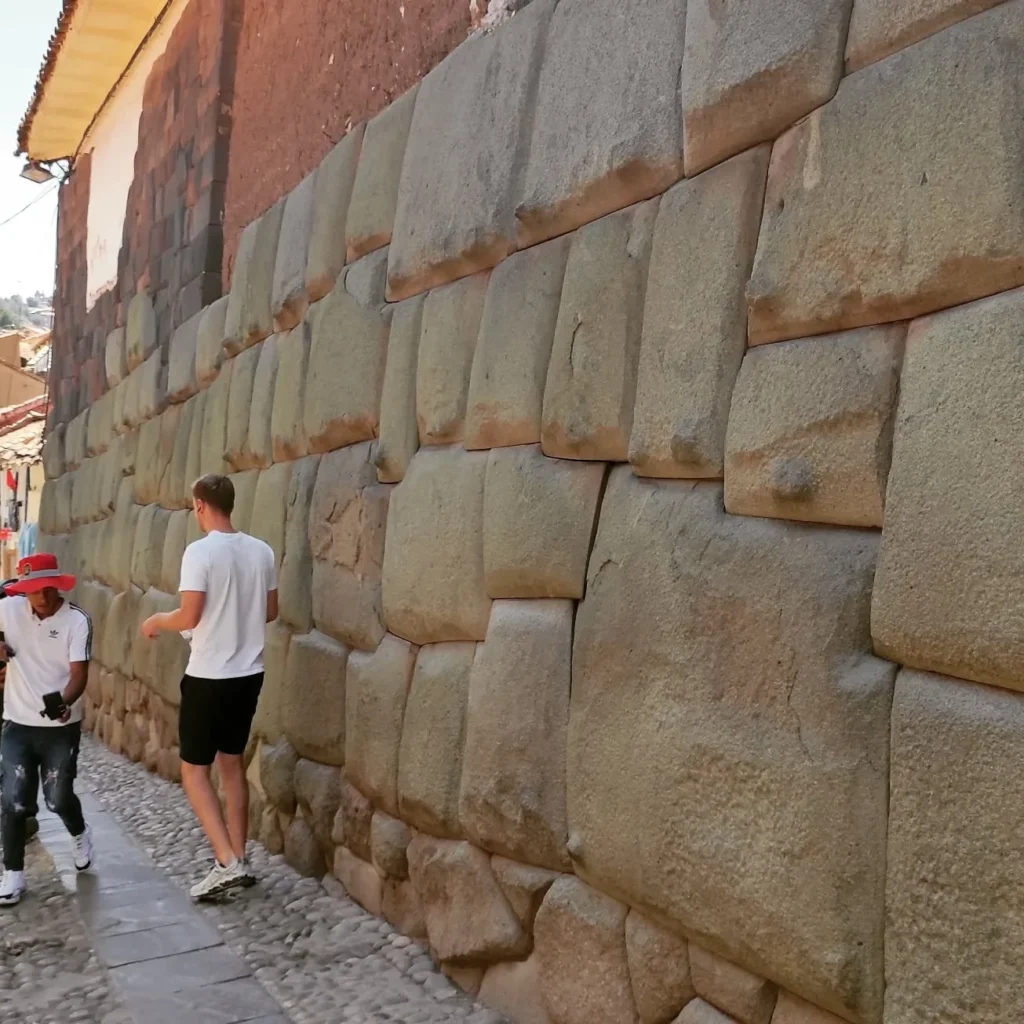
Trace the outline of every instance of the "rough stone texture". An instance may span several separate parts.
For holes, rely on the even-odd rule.
[[[133,371],[147,360],[157,347],[157,321],[151,297],[146,292],[140,292],[131,297],[127,307],[125,336],[126,368],[128,372]]]
[[[777,1003],[771,1019],[771,1024],[843,1024],[842,1019],[807,1002],[783,990],[779,992]]]
[[[374,866],[356,857],[346,848],[339,848],[335,851],[333,868],[334,874],[342,884],[349,896],[369,912],[377,916],[381,915],[383,907],[383,879]]]
[[[386,304],[385,296],[387,275],[387,263],[389,251],[386,246],[385,249],[375,251],[347,266],[344,277],[344,289],[363,306],[377,310],[383,310]]]
[[[147,421],[139,429],[135,477],[135,499],[141,504],[158,502],[163,491],[165,478],[173,461],[181,427],[183,406],[170,406],[159,416]]]
[[[408,937],[427,939],[427,934],[422,902],[411,881],[399,881],[391,879],[384,881],[382,899],[382,915],[401,934]]]
[[[165,531],[159,581],[156,586],[167,593],[176,594],[179,590],[181,562],[186,545],[188,528],[191,512],[186,510],[170,512]]]
[[[566,236],[514,254],[497,266],[490,276],[470,378],[464,432],[464,446],[470,449],[535,443],[540,440],[544,391],[571,236]]]
[[[262,349],[261,342],[237,355],[232,361],[225,432],[224,455],[230,467],[235,470],[251,468],[254,464],[249,447],[249,429],[254,383]]]
[[[304,427],[304,401],[309,361],[311,335],[309,321],[312,311],[303,322],[291,331],[278,337],[278,368],[271,419],[272,448],[274,461],[283,461],[299,458],[307,454],[309,449]]]
[[[505,895],[520,921],[528,933],[532,934],[536,915],[549,888],[560,875],[556,872],[524,864],[495,855],[491,861],[493,871]]]
[[[530,142],[529,128],[543,42],[555,3],[551,0],[535,0],[499,32],[466,41],[428,74],[420,84],[404,160],[389,261],[389,299],[398,300],[495,265],[516,248],[515,206],[520,175]]]
[[[390,488],[378,484],[374,467],[374,446],[368,442],[321,456],[309,513],[309,539],[312,556],[312,615],[317,629],[357,649],[374,651],[384,635],[381,589],[381,579]]]
[[[132,550],[132,563],[131,572],[132,582],[143,589],[158,586],[162,573],[164,543],[171,513],[155,505],[144,505],[138,515]]]
[[[404,880],[408,878],[407,849],[412,837],[412,833],[403,821],[378,811],[373,816],[371,827],[371,846],[373,863],[383,877]]]
[[[369,861],[372,856],[372,820],[374,812],[372,804],[348,779],[347,772],[343,772],[339,809],[335,820],[332,838],[336,844],[347,846],[356,856],[365,861]]]
[[[127,377],[126,330],[123,326],[115,329],[108,334],[104,349],[104,366],[106,379],[108,387],[112,389]]]
[[[191,399],[178,406],[173,406],[166,411],[161,418],[165,422],[162,431],[162,438],[171,448],[170,455],[160,483],[159,502],[163,507],[174,510],[191,507],[191,490],[195,480],[188,476],[188,457],[197,403]]]
[[[251,532],[251,524],[256,492],[261,470],[253,469],[238,473],[230,474],[229,478],[232,482],[235,494],[235,502],[232,514],[232,523],[235,529],[247,533]]]
[[[289,331],[302,320],[309,302],[306,284],[307,258],[313,224],[315,190],[317,171],[309,173],[289,194],[285,201],[277,246],[272,287],[272,308],[275,331]]]
[[[1024,690],[1024,640],[1019,621],[1024,559],[1016,541],[1024,512],[1020,500],[1020,462],[1013,454],[1024,440],[1024,423],[1019,400],[1024,373],[1021,357],[1021,319],[1024,314],[1024,288],[936,315],[913,323],[908,334],[886,507],[886,521],[873,598],[872,631],[877,652],[907,665]]]
[[[300,816],[296,816],[285,833],[284,855],[287,862],[300,874],[306,877],[321,878],[326,872],[323,855],[312,829]]]
[[[112,441],[114,436],[113,421],[113,395],[112,391],[107,391],[90,406],[86,435],[86,450],[89,455],[98,456],[106,450]]]
[[[843,51],[853,0],[787,0],[783,3],[762,3],[755,7],[723,6],[715,0],[688,0],[686,10],[685,52],[681,82],[686,176],[693,176],[731,156],[764,141],[772,140],[808,113],[833,97],[843,71]]]
[[[690,944],[690,969],[694,988],[701,998],[730,1015],[743,1024],[769,1024],[775,1004],[776,990],[772,984],[734,964],[720,958],[696,945]]]
[[[138,612],[143,593],[136,587],[130,585],[114,595],[110,605],[104,627],[102,646],[107,667],[129,678],[133,675],[132,647],[138,623]]]
[[[397,781],[400,743],[406,702],[416,657],[416,648],[411,644],[390,634],[385,636],[374,653],[354,652],[349,656],[345,689],[345,737],[346,771],[349,778],[373,803],[393,816],[398,816]]]
[[[1024,150],[1024,136],[1014,126],[1014,99],[1024,82],[1024,67],[1016,56],[1024,42],[1024,5],[1014,0],[955,26],[843,81],[834,100],[815,112],[778,142],[774,149],[758,250],[748,291],[750,342],[766,342],[909,318],[1024,284],[1024,208],[1017,200],[1020,191],[1019,156]]]
[[[366,124],[344,231],[348,260],[353,261],[390,243],[395,219],[403,160],[419,86],[414,86]]]
[[[246,270],[244,282],[245,288],[241,314],[241,335],[238,350],[244,349],[270,335],[274,329],[272,298],[277,251],[286,199],[282,197],[258,219],[251,255]]]
[[[658,202],[651,201],[593,222],[576,232],[570,248],[544,393],[542,441],[545,454],[569,458],[626,461],[636,389],[636,375],[641,338],[645,283]]]
[[[231,286],[225,311],[222,335],[222,342],[225,353],[233,355],[246,346],[245,310],[248,275],[254,252],[261,219],[257,218],[249,223],[241,233],[233,264],[231,276]]]
[[[186,456],[184,481],[189,493],[185,496],[191,505],[191,486],[203,473],[203,445],[204,429],[206,421],[206,408],[210,394],[209,390],[201,392],[186,404],[192,406],[191,423]],[[222,465],[221,469],[227,468]]]
[[[378,478],[382,483],[396,483],[402,479],[419,445],[416,411],[417,366],[423,307],[426,296],[416,296],[394,305],[392,315],[380,405],[379,436],[376,458]]]
[[[385,623],[390,631],[418,644],[455,640],[483,640],[486,633],[490,606],[484,584],[483,559],[483,494],[487,454],[453,449],[423,450],[417,453],[391,499],[384,559],[382,592]]]
[[[259,749],[259,776],[267,798],[274,807],[286,814],[293,815],[296,809],[295,770],[299,760],[297,752],[285,739],[276,744],[262,743]]]
[[[253,733],[275,744],[280,740],[283,729],[283,697],[288,679],[287,661],[292,633],[280,620],[267,624],[264,654],[264,681],[252,727]]]
[[[228,474],[231,468],[224,456],[226,449],[226,433],[229,408],[230,386],[235,360],[231,359],[223,365],[217,377],[206,391],[203,406],[203,418],[199,456],[200,460],[198,476],[213,473]]]
[[[286,522],[293,463],[280,463],[260,472],[256,486],[248,532],[267,543],[274,550],[277,573],[280,580],[286,535]]]
[[[304,429],[311,452],[324,452],[373,438],[378,430],[381,391],[385,367],[389,325],[377,309],[363,307],[340,283],[310,311],[311,343],[303,407]]]
[[[306,289],[311,303],[328,294],[334,286],[345,264],[346,221],[364,134],[364,126],[358,125],[346,134],[324,159],[318,168],[314,191],[312,225],[306,267]]]
[[[750,349],[744,359],[734,389],[726,437],[725,504],[729,513],[881,528],[903,351],[904,326],[865,328],[841,334]]]
[[[282,724],[286,736],[301,756],[323,763],[341,766],[345,761],[345,680],[348,649],[316,631],[293,637],[289,647],[287,662],[287,679],[281,699]]]
[[[628,908],[572,876],[566,875],[559,878],[549,890],[536,918],[535,940],[543,998],[554,1024],[591,1024],[595,1021],[613,1021],[634,1024],[639,1020],[631,989],[624,932]]]
[[[56,480],[63,475],[65,468],[65,453],[64,442],[65,428],[63,424],[59,424],[48,431],[42,448],[42,458],[45,478],[47,482]]]
[[[522,198],[516,211],[520,249],[568,231],[608,213],[662,192],[682,175],[682,134],[678,103],[679,71],[683,58],[685,0],[628,8],[612,0],[570,0],[560,3],[551,21],[540,79],[533,133]]]
[[[479,1000],[518,1024],[551,1024],[551,1019],[544,1005],[540,990],[540,973],[538,958],[534,955],[524,961],[515,961],[497,964],[489,967],[483,978],[478,994]]]
[[[570,844],[577,871],[594,884],[658,911],[719,953],[852,1020],[877,1020],[880,1010],[889,712],[895,667],[870,656],[869,606],[878,535],[725,515],[719,485],[643,482],[621,469],[612,471],[576,624],[568,753]],[[722,644],[721,623],[728,621],[730,640]]]
[[[846,68],[851,72],[882,59],[954,24],[997,5],[1002,0],[886,0],[857,0],[854,5],[846,47]]]
[[[439,959],[453,964],[477,965],[526,955],[529,951],[530,941],[501,891],[492,873],[487,855],[467,842],[458,842],[417,835],[408,846],[408,858],[410,875],[423,903],[430,946]]]
[[[252,389],[252,401],[249,409],[248,434],[246,449],[249,464],[262,469],[268,468],[273,462],[273,445],[272,420],[279,363],[279,335],[271,335],[259,346],[259,358]]]
[[[65,440],[65,449],[66,469],[71,470],[77,469],[86,457],[86,446],[88,409],[74,418],[67,426]]]
[[[398,786],[398,805],[401,818],[420,830],[440,837],[456,839],[463,837],[458,814],[470,673],[476,645],[467,641],[427,645],[419,649],[406,703],[399,755]]]
[[[128,589],[131,583],[131,569],[132,549],[139,507],[134,503],[132,482],[131,478],[126,478],[121,481],[118,493],[116,508],[111,526],[110,569],[111,583],[118,592]],[[130,671],[124,674],[130,675]]]
[[[573,610],[571,601],[498,601],[493,604],[485,643],[477,649],[470,680],[463,772],[459,809],[460,821],[468,837],[485,849],[531,864],[564,871],[572,867],[566,849],[565,753],[569,703]]]
[[[1024,700],[1019,695],[905,669],[897,679],[893,709],[891,805],[888,849],[885,1020],[891,1024],[919,1024],[941,1020],[986,1024],[1012,1020],[1024,1000],[1024,973],[1021,969],[1024,893],[1016,864],[1020,842],[1019,817],[1009,812],[1024,795],[1019,763],[1024,723]]]
[[[768,155],[766,146],[741,155],[669,191],[660,202],[649,269],[629,459],[638,475],[660,477],[721,478],[730,395],[746,349],[744,292],[758,236]]]
[[[201,323],[204,315],[202,310],[187,320],[177,328],[171,338],[168,355],[168,380],[167,384],[168,400],[173,403],[183,402],[197,392],[198,386],[196,373],[198,341]]]
[[[665,1024],[673,1019],[695,993],[691,975],[687,942],[633,910],[628,915],[625,926],[625,940],[630,978],[641,1024]]]
[[[312,626],[311,578],[312,574],[312,556],[309,537],[309,515],[320,456],[309,456],[292,464],[288,486],[285,521],[284,551],[278,581],[281,620],[298,632],[307,632]]]
[[[415,404],[420,445],[442,445],[462,441],[469,383],[489,275],[483,272],[431,291],[424,302],[416,375],[416,393]]]
[[[202,389],[208,386],[216,376],[224,357],[225,323],[230,296],[223,296],[201,312],[196,345],[196,372],[197,386]],[[236,279],[239,271],[236,263]]]
[[[672,1024],[739,1024],[734,1019],[721,1012],[708,1003],[701,999],[694,999],[687,1005]]]
[[[341,776],[338,768],[319,764],[310,760],[300,759],[296,765],[294,779],[296,798],[302,810],[303,816],[312,829],[319,845],[328,858],[333,851],[332,831],[334,821],[340,805]]]

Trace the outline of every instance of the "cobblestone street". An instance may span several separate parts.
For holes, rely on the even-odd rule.
[[[441,974],[423,949],[334,890],[299,876],[280,858],[254,846],[250,854],[262,882],[255,889],[211,906],[193,907],[185,895],[188,885],[206,869],[210,856],[181,790],[87,740],[83,745],[79,787],[87,815],[96,829],[97,870],[77,877],[70,863],[68,841],[59,821],[43,816],[40,841],[30,845],[29,892],[22,904],[0,916],[0,1020],[5,1024],[62,1024],[82,1021],[103,1024],[195,1024],[373,1022],[499,1024],[504,1018],[474,1004]]]

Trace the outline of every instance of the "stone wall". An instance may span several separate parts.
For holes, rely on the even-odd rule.
[[[237,491],[236,525],[268,541],[278,555],[282,616],[268,628],[267,674],[249,759],[255,833],[306,874],[333,877],[360,903],[423,942],[459,984],[524,1024],[926,1024],[1011,1024],[1024,1004],[1018,764],[1024,738],[1020,467],[1024,245],[1019,99],[1024,89],[1024,2],[784,1],[741,10],[701,0],[535,0],[494,32],[467,41],[385,111],[349,132],[319,166],[242,233],[230,293],[183,322],[163,349],[144,305],[107,350],[108,394],[48,439],[42,541],[81,577],[77,597],[96,620],[87,722],[108,745],[173,778],[182,640],[139,641],[140,619],[174,603],[181,552],[194,533],[188,484],[203,472],[231,472]]]

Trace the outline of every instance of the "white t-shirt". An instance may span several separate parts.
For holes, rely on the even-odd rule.
[[[189,676],[207,679],[242,678],[262,671],[268,593],[277,589],[274,551],[265,542],[243,533],[212,532],[186,548],[181,567],[179,591],[204,592],[206,600],[199,624],[186,637],[191,641],[191,654],[186,671]]]
[[[8,663],[4,691],[4,720],[27,726],[56,727],[68,724],[41,716],[44,695],[65,689],[69,681],[71,662],[87,662],[91,659],[92,623],[86,612],[66,599],[56,614],[44,619],[37,618],[25,596],[12,596],[0,601],[0,628],[14,656]],[[81,722],[84,702],[80,699],[72,706],[70,722]]]

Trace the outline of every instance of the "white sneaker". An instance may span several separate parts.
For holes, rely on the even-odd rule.
[[[249,888],[257,885],[257,877],[252,867],[248,855],[241,860],[243,875],[241,882],[242,887]]]
[[[15,871],[5,870],[0,881],[0,905],[9,906],[19,903],[26,889],[24,871]]]
[[[85,871],[91,867],[94,857],[94,848],[91,828],[87,825],[85,831],[77,837],[72,837],[75,867],[79,871]]]
[[[217,861],[205,878],[190,889],[190,895],[193,900],[199,901],[216,898],[233,889],[247,886],[247,871],[242,860],[235,858],[229,865],[222,865]]]

